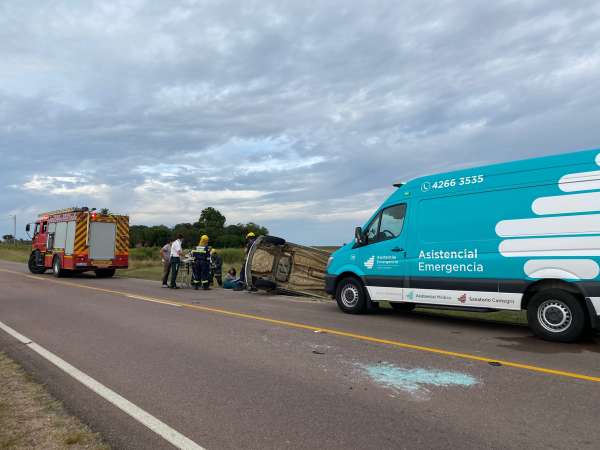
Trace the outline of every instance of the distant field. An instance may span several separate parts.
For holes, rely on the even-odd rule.
[[[118,276],[133,278],[139,278],[160,281],[162,274],[162,265],[160,261],[159,248],[147,247],[130,249],[129,269],[116,272]],[[475,320],[521,324],[526,324],[526,313],[522,311],[503,311],[492,313],[483,313],[426,309],[418,308],[417,311],[438,316],[464,318]],[[0,244],[0,259],[5,260],[26,263],[30,250],[30,245],[16,245]],[[244,253],[243,249],[230,248],[218,250],[223,258],[223,273],[233,266],[239,274],[243,259]],[[323,250],[330,251],[335,251],[339,247],[317,247]],[[383,308],[389,308],[388,302],[382,302]]]
[[[119,270],[117,274],[124,277],[139,278],[155,280],[160,280],[162,273],[162,266],[158,247],[146,247],[144,248],[136,248],[130,249],[129,262],[129,269],[125,270]],[[30,246],[21,244],[14,245],[8,244],[0,244],[0,259],[26,264],[30,253]],[[228,249],[217,249],[223,259],[223,271],[226,272],[230,267],[234,267],[238,273],[242,264],[244,253],[243,249],[230,248]]]

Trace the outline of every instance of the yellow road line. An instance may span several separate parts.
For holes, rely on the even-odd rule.
[[[452,351],[437,348],[406,343],[398,341],[373,337],[349,332],[271,318],[205,306],[194,305],[166,299],[144,296],[127,292],[84,285],[76,283],[30,275],[15,271],[0,268],[0,272],[10,273],[40,281],[44,281],[67,286],[91,290],[125,297],[131,299],[156,303],[213,313],[239,318],[258,321],[291,328],[322,332],[333,335],[345,337],[368,342],[387,345],[399,348],[414,350],[463,359],[489,363],[499,363],[505,366],[541,373],[600,383],[600,377],[591,376],[577,373],[558,370],[487,357]]]

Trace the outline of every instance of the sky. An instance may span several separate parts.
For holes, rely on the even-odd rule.
[[[361,225],[393,190],[393,183],[422,175],[478,165],[600,147],[600,3],[596,1],[350,1],[85,1],[34,1],[0,2],[0,235],[12,232],[12,214],[17,216],[19,237],[25,237],[23,227],[41,211],[84,205],[130,214],[132,224],[154,225],[196,221],[203,207],[219,208],[230,223],[255,221],[290,241],[305,244],[335,245],[352,240],[354,226]]]

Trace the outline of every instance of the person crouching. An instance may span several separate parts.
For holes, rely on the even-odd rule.
[[[205,290],[210,289],[209,284],[211,260],[210,255],[211,250],[208,244],[210,238],[206,235],[203,235],[200,240],[199,244],[192,252],[192,256],[194,260],[193,267],[193,276],[192,283],[195,290],[198,290],[200,286]]]

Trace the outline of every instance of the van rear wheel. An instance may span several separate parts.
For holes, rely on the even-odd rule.
[[[359,280],[352,278],[343,278],[338,284],[336,291],[336,301],[340,309],[346,313],[355,314],[359,314],[364,313],[367,307],[367,299],[364,288]]]
[[[586,312],[581,302],[572,293],[559,289],[546,289],[534,295],[528,305],[527,313],[529,326],[536,335],[546,340],[558,342],[573,342],[579,339],[585,331],[586,325]]]

